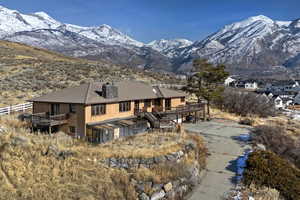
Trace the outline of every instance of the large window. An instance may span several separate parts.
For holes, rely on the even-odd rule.
[[[69,107],[70,113],[76,113],[76,104],[69,104]]]
[[[145,100],[144,103],[144,107],[151,107],[151,100]]]
[[[119,111],[122,112],[126,112],[131,110],[131,102],[129,101],[127,102],[120,102],[119,105]]]
[[[95,105],[92,105],[92,116],[101,115],[107,114],[106,113],[106,105],[104,104],[99,104]]]

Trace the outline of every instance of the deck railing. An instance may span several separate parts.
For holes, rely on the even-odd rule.
[[[21,104],[9,106],[1,108],[0,109],[0,116],[3,115],[8,115],[18,112],[25,112],[27,110],[32,109],[33,105],[32,102],[27,103]]]
[[[31,122],[35,125],[47,126],[51,126],[58,125],[66,123],[66,119],[67,120],[69,115],[67,114],[50,115],[46,113],[36,113],[31,115]]]

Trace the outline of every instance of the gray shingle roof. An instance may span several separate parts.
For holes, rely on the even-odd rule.
[[[106,83],[96,82],[84,84],[73,88],[68,88],[41,96],[30,100],[34,102],[46,102],[65,103],[90,104],[107,103],[134,100],[153,99],[162,97],[166,98],[175,97],[183,97],[187,95],[182,92],[177,91],[164,88],[153,87],[145,83],[134,81],[122,81],[114,83],[118,88],[118,98],[107,99],[101,96],[102,85]]]

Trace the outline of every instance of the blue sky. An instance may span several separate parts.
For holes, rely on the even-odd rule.
[[[300,0],[203,0],[0,0],[0,4],[11,9],[16,9],[23,13],[28,13],[40,11],[46,12],[54,18],[62,22],[70,23],[85,26],[97,26],[103,24],[107,24],[120,30],[126,33],[134,38],[143,42],[149,42],[156,39],[185,38],[192,40],[198,40],[204,38],[227,24],[244,19],[250,16],[262,14],[276,20],[291,20],[300,18]]]

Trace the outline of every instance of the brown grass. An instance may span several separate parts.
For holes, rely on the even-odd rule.
[[[100,162],[102,158],[111,156],[124,157],[142,156],[147,157],[161,154],[177,150],[185,142],[192,140],[204,149],[201,137],[194,136],[185,138],[177,137],[175,134],[163,133],[142,134],[134,137],[101,145],[92,145],[84,142],[71,139],[61,134],[51,136],[30,134],[28,130],[24,128],[21,123],[10,117],[1,118],[0,124],[5,127],[6,132],[0,134],[0,162],[1,166],[0,173],[0,199],[6,200],[15,199],[34,199],[38,200],[43,199],[48,199],[63,200],[70,199],[103,200],[136,199],[137,197],[134,187],[130,181],[132,177],[142,180],[149,178],[158,182],[167,182],[182,174],[183,170],[187,168],[179,165],[166,166],[162,165],[152,169],[141,169],[137,171],[131,171],[109,168]],[[58,146],[62,150],[68,150],[76,154],[63,160],[59,160],[53,156],[45,156],[43,155],[50,144]],[[22,145],[12,145],[11,142],[16,137],[25,137],[29,141]]]

